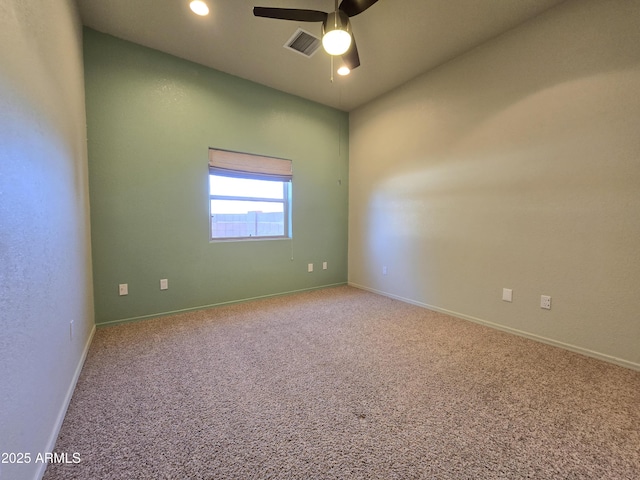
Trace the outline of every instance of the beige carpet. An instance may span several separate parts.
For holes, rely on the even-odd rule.
[[[639,479],[640,467],[640,373],[345,286],[221,307],[169,317],[101,329],[97,331],[56,446],[56,452],[80,453],[80,464],[50,465],[44,479],[431,479],[580,479]]]

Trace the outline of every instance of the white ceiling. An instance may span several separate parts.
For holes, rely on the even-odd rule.
[[[380,95],[516,26],[565,0],[380,0],[366,11],[351,19],[362,65],[346,77],[335,76],[331,83],[331,58],[321,49],[310,59],[282,47],[299,26],[320,37],[321,24],[279,20],[253,17],[253,6],[311,9],[329,11],[334,9],[334,0],[205,0],[212,12],[206,17],[197,17],[189,9],[189,0],[77,0],[83,24],[96,30],[189,60],[243,78],[346,111],[350,111]]]

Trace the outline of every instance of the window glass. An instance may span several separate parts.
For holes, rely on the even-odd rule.
[[[217,175],[210,175],[210,195],[229,196],[256,197],[264,198],[283,199],[283,182],[266,180],[251,179],[228,177]]]
[[[212,172],[209,177],[210,197],[210,234],[212,240],[221,239],[261,238],[276,237],[289,237],[290,228],[289,221],[291,181],[272,180],[263,178],[239,178],[226,176]]]

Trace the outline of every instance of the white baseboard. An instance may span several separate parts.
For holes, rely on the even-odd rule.
[[[502,331],[523,337],[546,344],[557,347],[620,366],[634,370],[640,371],[640,364],[623,359],[552,339],[527,332],[461,313],[449,310],[382,291],[351,282],[347,285],[398,300],[407,303],[452,316],[453,317],[484,325]]]
[[[61,406],[51,433],[47,443],[45,452],[54,452],[56,442],[74,392],[78,380],[86,359],[93,338],[96,331],[96,327],[94,324],[86,343],[81,357],[77,365],[73,376],[68,388],[63,402]],[[47,463],[40,463],[40,468],[36,471],[35,480],[41,480],[48,465]]]
[[[96,323],[97,327],[103,327],[149,319],[201,310],[222,306],[275,297],[317,290],[345,285],[347,285],[347,282],[338,282],[340,283],[328,284],[301,289],[275,293],[260,296],[243,298],[234,300],[211,304],[203,305],[177,310],[161,312],[135,317],[126,318],[102,322]]]

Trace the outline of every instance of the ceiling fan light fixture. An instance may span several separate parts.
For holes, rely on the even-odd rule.
[[[204,16],[208,15],[209,11],[209,9],[207,5],[204,1],[200,0],[192,0],[190,3],[190,9],[196,14],[200,16]]]
[[[337,71],[338,74],[342,76],[345,76],[349,74],[351,70],[346,65],[342,65]]]
[[[339,10],[328,14],[326,21],[323,24],[323,32],[322,43],[326,52],[331,55],[341,55],[348,51],[351,45],[352,39],[349,20],[346,14]]]

